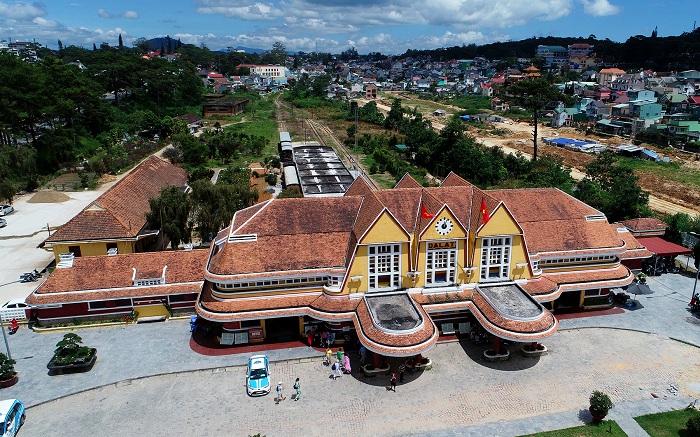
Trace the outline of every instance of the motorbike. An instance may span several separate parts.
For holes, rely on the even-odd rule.
[[[23,273],[20,277],[20,282],[35,282],[40,278],[42,277],[42,274],[35,269],[31,272]]]
[[[690,310],[692,312],[700,310],[700,298],[697,294],[692,297],[692,298],[689,304]]]
[[[19,324],[16,319],[15,320],[14,318],[10,320],[10,325],[8,329],[10,335],[17,333],[15,332],[17,332],[19,328]]]

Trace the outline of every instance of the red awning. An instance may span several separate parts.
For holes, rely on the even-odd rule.
[[[685,254],[691,254],[692,250],[668,241],[658,237],[638,237],[637,240],[649,250],[658,256],[673,256]]]

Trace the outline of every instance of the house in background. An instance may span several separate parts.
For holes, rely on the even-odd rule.
[[[612,83],[618,78],[626,74],[625,71],[617,68],[603,68],[598,74],[598,83],[603,86],[610,88]]]
[[[188,172],[156,156],[150,156],[73,218],[61,227],[42,243],[43,248],[54,253],[57,263],[60,263],[60,254],[72,253],[74,257],[141,252],[161,249],[165,243],[159,229],[152,229],[146,219],[146,213],[150,210],[149,199],[158,196],[163,188],[171,186],[186,188]]]
[[[243,98],[237,98],[231,97],[212,101],[203,104],[202,107],[203,117],[221,115],[231,116],[229,115],[237,115],[243,112],[250,100]]]
[[[203,123],[203,119],[197,115],[192,113],[188,113],[175,117],[174,120],[184,120],[187,124],[188,129],[191,134],[195,133],[202,127]]]

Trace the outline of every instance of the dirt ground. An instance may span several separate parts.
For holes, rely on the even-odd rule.
[[[645,190],[653,193],[656,197],[676,203],[680,203],[695,210],[700,210],[700,188],[664,178],[656,174],[639,171],[634,171],[639,179],[639,185]],[[547,154],[560,157],[567,165],[584,172],[586,165],[595,159],[594,155],[573,151],[559,147],[546,145],[540,140],[537,147],[540,155]],[[610,138],[604,138],[593,135],[583,137],[578,130],[570,128],[561,128],[556,130],[544,127],[539,127],[538,135],[553,137],[580,138],[588,140],[594,140],[609,146],[615,145],[628,144],[628,140],[616,137]],[[675,150],[673,154],[667,154],[664,150],[649,144],[641,144],[645,148],[656,151],[661,157],[668,156],[672,162],[692,170],[700,170],[700,164],[695,155]],[[523,124],[514,124],[521,128],[512,132],[514,140],[504,143],[509,147],[531,154],[533,153],[532,136],[532,126],[527,125],[527,132],[522,128]],[[506,125],[506,129],[510,129],[512,125]]]

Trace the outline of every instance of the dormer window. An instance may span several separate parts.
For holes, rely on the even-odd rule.
[[[443,286],[455,283],[455,276],[457,256],[457,245],[456,241],[441,241],[443,242],[427,243],[426,263],[425,274],[426,286]]]
[[[401,244],[386,244],[384,245],[374,245],[368,246],[368,279],[369,287],[368,291],[386,291],[400,288],[401,270]]]
[[[493,238],[483,238],[481,252],[481,280],[489,281],[498,280],[505,280],[509,279],[511,244],[511,237],[497,237]]]
[[[134,286],[150,286],[163,285],[166,283],[165,276],[167,268],[167,264],[161,272],[138,272],[136,268],[133,268],[133,274],[132,278]],[[159,276],[155,276],[159,273],[162,274]]]

